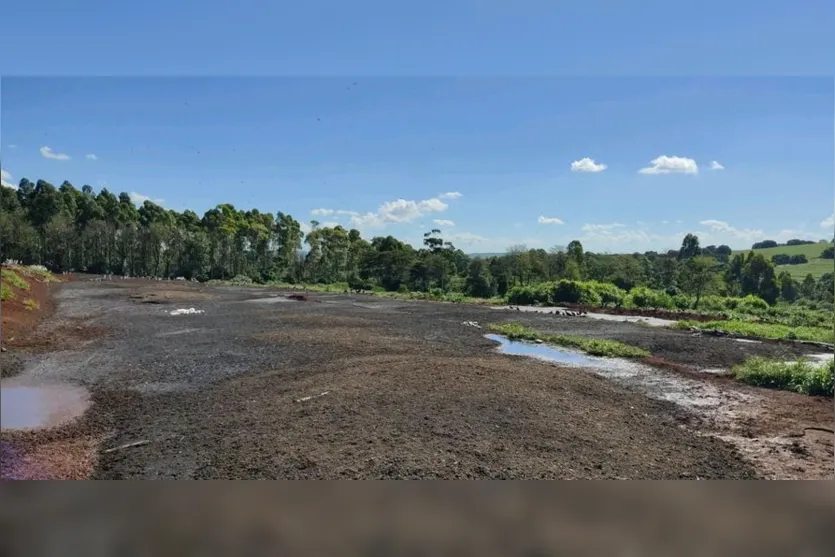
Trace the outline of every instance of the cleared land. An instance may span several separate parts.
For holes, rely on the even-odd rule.
[[[93,281],[86,278],[51,286],[58,310],[37,328],[4,333],[9,351],[0,355],[3,376],[22,381],[79,385],[90,390],[91,406],[78,421],[35,433],[3,430],[4,475],[109,479],[326,478],[833,478],[833,435],[810,427],[833,429],[832,400],[747,386],[703,368],[728,369],[751,356],[790,358],[817,351],[813,347],[783,343],[746,343],[636,324],[456,304],[408,301],[344,294],[310,294],[307,301],[294,301],[271,289],[132,280]],[[630,378],[604,377],[589,371],[496,352],[496,344],[484,337],[488,324],[518,322],[542,333],[614,340],[649,351],[656,367]],[[171,315],[171,310],[195,307],[203,313]]]
[[[816,280],[825,273],[832,273],[835,269],[835,260],[829,259],[821,259],[820,254],[827,247],[833,244],[824,242],[813,244],[789,246],[782,246],[753,250],[756,253],[761,254],[769,260],[772,256],[781,254],[792,255],[804,255],[808,258],[808,263],[797,265],[781,265],[776,267],[777,272],[788,271],[794,279],[801,280],[805,278],[807,274],[812,274]],[[751,250],[737,250],[733,253],[746,253]]]

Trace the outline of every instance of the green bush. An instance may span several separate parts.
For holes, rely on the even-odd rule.
[[[674,305],[672,297],[665,292],[643,287],[637,287],[632,289],[629,293],[632,305],[637,308],[669,309],[673,309]]]
[[[755,357],[748,360],[732,369],[734,376],[739,380],[755,386],[793,391],[805,394],[832,397],[833,393],[833,371],[835,371],[835,362],[831,361],[824,365],[817,364],[801,360],[793,362],[787,362],[771,360],[759,357]]]
[[[556,304],[561,303],[569,303],[596,306],[601,305],[602,301],[601,297],[591,284],[586,282],[563,279],[555,284],[551,292],[551,301]]]
[[[682,310],[686,310],[691,308],[693,304],[693,300],[689,297],[685,295],[681,294],[677,294],[672,296],[673,304],[676,309]]]
[[[756,296],[749,294],[740,300],[735,309],[741,312],[756,313],[768,310],[769,306],[766,301]]]
[[[539,284],[523,286],[514,286],[508,291],[506,297],[508,303],[520,305],[526,305],[547,304],[551,302],[550,289],[552,283],[539,283]]]
[[[600,298],[603,306],[609,306],[620,307],[623,303],[627,293],[622,289],[611,283],[603,283],[594,281],[590,281],[586,283]]]
[[[228,282],[234,285],[245,285],[252,284],[253,280],[248,276],[240,274],[233,278]]]

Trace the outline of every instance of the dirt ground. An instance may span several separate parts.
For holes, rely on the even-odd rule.
[[[807,346],[744,343],[627,323],[496,310],[481,306],[391,300],[364,295],[309,294],[309,301],[291,301],[275,290],[136,280],[96,281],[84,278],[52,287],[57,307],[55,314],[0,356],[2,375],[28,381],[80,385],[90,390],[91,405],[78,421],[38,433],[2,431],[4,476],[112,479],[476,478],[659,479],[833,478],[833,434],[803,428],[833,428],[833,400],[744,387],[724,377],[698,371],[702,368],[727,368],[751,355],[790,356],[816,351]],[[519,321],[544,332],[567,333],[621,340],[650,350],[666,382],[687,379],[690,391],[712,389],[718,402],[709,407],[683,405],[654,396],[629,382],[533,359],[499,354],[483,330],[463,323]],[[203,313],[170,316],[170,310],[193,308]]]

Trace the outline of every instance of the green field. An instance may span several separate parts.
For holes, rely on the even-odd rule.
[[[820,259],[819,256],[825,247],[833,244],[824,242],[814,244],[790,246],[780,246],[772,248],[767,248],[755,250],[755,253],[761,254],[770,260],[771,256],[780,254],[793,255],[804,254],[810,262],[799,265],[782,265],[776,267],[778,273],[784,270],[788,271],[795,280],[802,280],[808,274],[812,274],[817,279],[825,273],[832,273],[835,269],[835,261]],[[746,253],[752,250],[737,250],[733,253]]]

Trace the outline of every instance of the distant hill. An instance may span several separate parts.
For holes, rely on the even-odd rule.
[[[797,265],[785,265],[777,266],[778,273],[784,270],[789,272],[795,280],[802,280],[806,275],[811,273],[816,279],[826,273],[830,273],[835,271],[835,263],[832,259],[824,260],[819,257],[824,248],[832,245],[832,242],[820,242],[813,244],[786,246],[780,246],[753,250],[756,253],[761,254],[770,260],[773,255],[783,254],[790,255],[797,255],[802,254],[807,257],[809,263]],[[751,250],[736,250],[732,253],[746,253]]]

